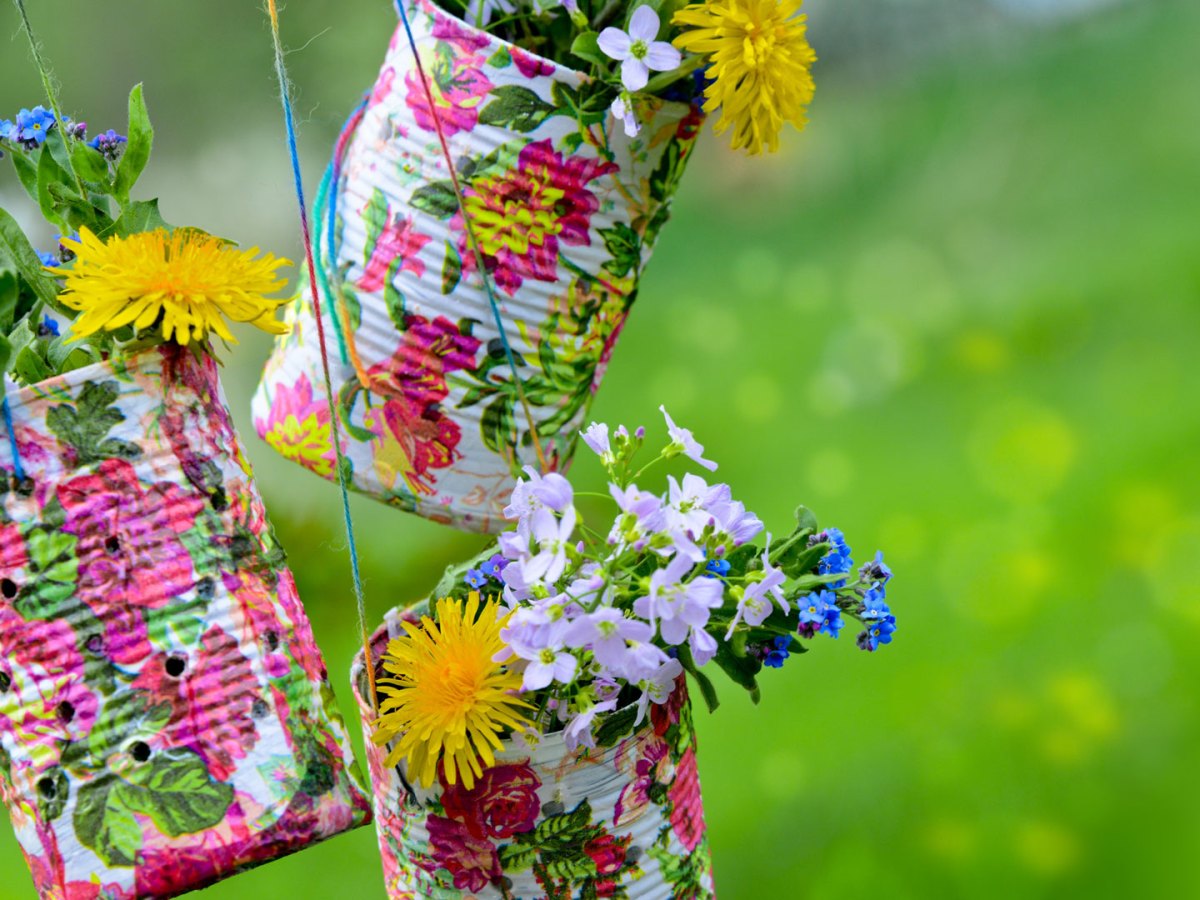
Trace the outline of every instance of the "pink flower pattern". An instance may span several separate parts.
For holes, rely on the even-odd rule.
[[[41,897],[133,900],[193,889],[368,821],[370,807],[349,773],[353,765],[336,712],[329,708],[325,670],[230,421],[213,361],[166,347],[144,353],[118,368],[102,363],[11,394],[9,406],[25,445],[47,450],[20,458],[32,485],[3,495],[0,531],[0,755],[10,763],[0,772],[0,790]],[[12,477],[11,450],[0,444],[0,477]]]

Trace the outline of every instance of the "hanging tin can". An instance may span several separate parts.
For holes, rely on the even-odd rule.
[[[118,363],[99,363],[8,394],[0,454],[4,480],[0,521],[0,788],[40,897],[173,897],[367,822],[369,815],[320,653],[231,424],[214,361],[170,346]]]
[[[598,731],[596,748],[568,749],[561,732],[547,735],[532,749],[510,739],[471,789],[440,782],[427,787],[409,781],[404,763],[391,769],[384,764],[389,749],[372,743],[374,712],[370,703],[361,651],[352,670],[352,679],[363,720],[386,889],[391,900],[519,900],[621,897],[630,900],[703,900],[715,897],[696,761],[696,744],[685,682],[681,677],[667,704],[651,704],[647,719],[634,731],[632,710],[616,711]],[[404,634],[398,622],[412,613],[395,609],[371,640],[377,666],[390,638]]]
[[[533,55],[457,19],[426,0],[418,0],[410,13],[416,44],[431,90],[427,95],[403,29],[398,28],[371,96],[346,128],[318,203],[318,281],[353,488],[384,501],[467,530],[498,531],[515,476],[527,464],[543,470],[565,469],[616,342],[702,121],[697,107],[651,100],[640,136],[629,139],[601,96],[604,87],[580,72]],[[279,339],[253,403],[256,429],[278,452],[326,478],[335,478],[332,418],[323,393],[319,342],[307,286],[289,309],[290,333]],[[438,135],[438,123],[446,139],[492,294],[484,284]]]

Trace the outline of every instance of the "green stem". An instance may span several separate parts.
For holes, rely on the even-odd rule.
[[[55,117],[57,126],[63,134],[65,144],[67,139],[63,124],[64,120],[51,77],[41,54],[38,42],[29,21],[23,0],[13,0],[21,19],[23,30],[26,36],[48,100]],[[74,180],[80,196],[86,200],[88,195],[81,179],[75,169],[68,151],[67,157],[68,167]]]

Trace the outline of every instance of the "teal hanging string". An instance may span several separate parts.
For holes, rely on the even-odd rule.
[[[342,450],[338,427],[339,417],[332,384],[325,332],[322,317],[313,246],[298,152],[290,87],[280,33],[276,0],[268,0],[276,70],[284,116],[287,142],[300,216],[301,232],[318,335],[327,402],[330,411],[332,440],[334,445],[338,477],[359,625],[364,651],[372,705],[377,704],[375,668],[372,658],[358,554],[349,502],[348,465]]]
[[[458,208],[463,219],[464,227],[493,316],[512,375],[514,386],[525,415],[541,472],[546,473],[548,468],[534,418],[521,381],[515,356],[508,340],[491,280],[476,236],[471,217],[466,207],[457,171],[442,125],[426,72],[420,58],[408,15],[402,0],[394,0],[394,5],[401,19],[449,173]]]
[[[26,475],[20,457],[20,453],[13,420],[7,394],[5,394],[2,403],[3,415],[12,456],[14,476],[18,483],[25,481]]]

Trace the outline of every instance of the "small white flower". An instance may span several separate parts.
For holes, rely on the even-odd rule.
[[[614,27],[605,28],[600,34],[598,40],[599,47],[607,56],[621,62],[621,76],[624,87],[629,91],[639,91],[647,85],[650,71],[671,71],[681,64],[681,53],[668,42],[656,40],[660,25],[659,15],[648,6],[644,5],[635,10],[630,20],[628,33]]]
[[[622,122],[626,136],[631,137],[636,137],[640,130],[640,126],[634,113],[631,95],[626,92],[622,92],[612,101],[611,110],[613,116]]]

